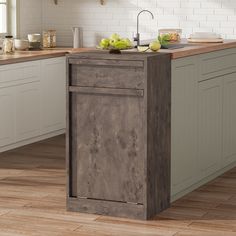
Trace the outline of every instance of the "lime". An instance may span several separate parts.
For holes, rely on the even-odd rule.
[[[149,47],[145,46],[138,46],[138,48],[137,48],[139,52],[145,52],[149,50]]]

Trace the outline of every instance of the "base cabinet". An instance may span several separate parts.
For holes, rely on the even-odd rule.
[[[197,93],[196,89],[197,83],[197,79],[196,62],[195,58],[191,58],[188,60],[180,60],[172,62],[172,100],[171,123],[171,157],[172,155],[171,164],[171,181],[172,195],[187,187],[196,180],[197,150]]]
[[[0,89],[0,147],[3,146],[8,145],[14,142],[14,134],[15,130],[14,129],[15,121],[14,116],[15,118],[15,97],[14,88],[4,88]]]
[[[65,123],[66,119],[66,82],[65,78],[66,70],[66,63],[65,58],[57,58],[53,59],[42,60],[42,68],[41,91],[42,116],[41,131],[43,133],[53,132],[55,130],[64,129],[66,125]]]
[[[171,190],[172,200],[175,200],[198,187],[228,170],[236,165],[236,64],[234,59],[236,56],[236,48],[234,48],[173,60],[172,64],[172,133],[171,137],[172,141],[171,162]]]
[[[64,131],[66,123],[65,105],[66,101],[65,97],[66,85],[66,68],[65,57],[58,58],[55,58],[22,63],[13,64],[0,66],[0,142],[0,152],[8,150],[37,140],[44,136],[53,136],[53,133],[58,134],[58,131]]]
[[[223,82],[223,151],[222,166],[226,166],[236,161],[236,108],[236,72],[225,76]]]
[[[18,86],[16,90],[16,125],[15,129],[16,135],[16,141],[20,141],[22,140],[31,138],[40,135],[40,108],[39,110],[40,104],[40,86],[38,82]]]
[[[211,174],[220,169],[222,152],[222,89],[222,78],[217,78],[204,81],[199,83],[198,98],[199,96],[198,127],[198,167],[202,177],[205,177]]]
[[[68,116],[67,137],[68,194],[68,210],[81,212],[140,219],[150,219],[170,205],[170,100],[170,57],[166,54],[157,54],[149,57],[148,54],[136,54],[122,53],[122,55],[111,55],[107,53],[83,53],[76,55],[70,55],[68,61],[69,74],[68,79],[68,101],[67,112]]]

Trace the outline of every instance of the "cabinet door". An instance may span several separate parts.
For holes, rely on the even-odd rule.
[[[143,120],[144,116],[144,100],[142,95],[129,94],[126,90],[118,89],[95,89],[91,88],[90,92],[84,88],[84,93],[82,88],[77,88],[78,92],[74,92],[70,100],[72,105],[70,109],[72,112],[70,115],[71,124],[70,128],[71,148],[73,151],[71,158],[73,163],[71,166],[76,167],[71,174],[72,181],[71,192],[73,197],[112,201],[140,203],[144,203],[143,195],[145,190],[143,184],[145,181],[144,175],[145,155],[145,139],[144,124]]]
[[[220,168],[220,164],[222,152],[222,77],[217,78],[206,81],[199,83],[199,122],[198,155],[198,164],[203,178],[213,173]]]
[[[0,89],[0,147],[10,144],[14,142],[14,137],[15,117],[15,101],[14,88],[2,88],[4,89]]]
[[[197,142],[197,68],[197,63],[194,58],[189,58],[188,60],[184,59],[176,60],[172,61],[172,103],[171,126],[172,131],[171,138],[171,192],[172,196],[182,191],[193,184],[196,180]]]
[[[234,161],[236,161],[236,73],[235,73],[224,76],[224,88],[223,92],[224,96],[223,103],[223,155],[222,166],[226,166]]]
[[[37,82],[33,83],[31,83],[23,85],[17,86],[16,89],[16,141],[19,141],[37,136],[40,134],[40,84]]]
[[[42,68],[41,91],[42,89],[41,96],[42,116],[42,120],[41,129],[43,134],[47,133],[62,129],[64,129],[66,125],[66,68],[65,57],[61,58],[56,58],[44,60],[42,62]]]

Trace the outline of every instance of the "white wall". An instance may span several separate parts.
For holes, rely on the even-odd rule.
[[[42,30],[42,0],[18,0],[19,2],[18,7],[19,5],[19,15],[18,19],[20,20],[20,24],[17,25],[19,26],[18,30],[21,37],[26,37],[28,33],[32,33],[41,32]]]
[[[185,37],[195,31],[214,31],[220,33],[226,38],[236,38],[236,0],[106,0],[106,6],[101,6],[98,0],[58,0],[58,6],[54,5],[53,0],[21,0],[21,36],[25,36],[29,32],[37,32],[46,29],[56,29],[58,37],[58,45],[65,46],[70,46],[72,41],[71,26],[80,26],[84,28],[84,38],[85,46],[94,46],[100,38],[108,36],[113,32],[117,32],[124,36],[131,37],[136,30],[136,16],[139,10],[144,9],[151,10],[155,16],[155,20],[151,20],[150,16],[146,14],[141,17],[141,31],[144,38],[156,37],[158,28],[167,27],[179,27],[183,29]]]

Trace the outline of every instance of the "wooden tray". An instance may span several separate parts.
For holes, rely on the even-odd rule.
[[[222,43],[225,41],[221,38],[215,39],[196,39],[188,38],[188,42],[193,43]]]

